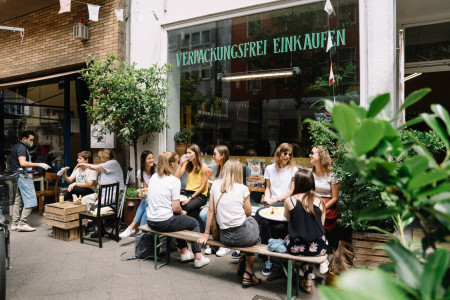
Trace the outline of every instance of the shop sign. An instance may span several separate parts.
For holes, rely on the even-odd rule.
[[[285,37],[279,37],[268,40],[262,40],[208,48],[182,52],[176,54],[177,62],[177,66],[182,66],[233,59],[236,59],[267,55],[268,44],[272,43],[273,54],[310,50],[327,47],[327,41],[329,32],[333,41],[333,46],[346,45],[345,36],[345,29],[333,30],[313,33],[309,33],[302,35],[296,35]]]
[[[97,125],[91,124],[90,132],[91,140],[91,148],[115,148],[115,134],[113,133],[109,133],[104,135],[100,135],[100,133],[101,125]]]

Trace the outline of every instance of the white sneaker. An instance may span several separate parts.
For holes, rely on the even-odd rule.
[[[326,259],[324,262],[320,264],[319,270],[320,274],[326,274],[324,273],[328,272],[329,268],[328,269],[329,263],[328,259],[327,261]]]
[[[194,264],[195,268],[200,268],[208,264],[209,264],[210,260],[210,259],[203,256],[202,256],[200,260],[194,260]]]
[[[28,225],[29,224],[25,224],[23,225],[17,225],[17,230],[21,232],[31,232],[36,230],[36,229]]]
[[[149,224],[145,224],[140,226],[137,228],[143,231],[150,232],[151,230],[151,228],[147,225]]]
[[[220,247],[218,251],[216,252],[216,256],[221,257],[225,256],[226,255],[230,252],[230,249],[228,248]]]
[[[120,234],[119,235],[120,238],[126,238],[131,236],[135,234],[136,232],[136,230],[129,227],[127,227],[125,231],[124,231]]]
[[[212,250],[209,245],[206,245],[206,247],[204,251],[204,254],[207,255],[211,255],[212,254]]]
[[[16,231],[17,229],[17,225],[12,224],[10,230],[12,231]]]
[[[184,262],[194,260],[194,258],[195,258],[193,253],[189,251],[187,254],[181,254],[181,261]]]

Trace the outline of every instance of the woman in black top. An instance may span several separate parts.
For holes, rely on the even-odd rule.
[[[312,256],[318,256],[326,254],[328,243],[323,225],[325,221],[325,204],[323,200],[314,194],[315,184],[312,172],[306,169],[302,169],[296,172],[293,180],[294,184],[294,190],[292,195],[288,200],[284,201],[285,209],[285,217],[289,220],[288,227],[287,249],[289,254],[293,255]],[[311,293],[313,274],[313,265],[308,263],[303,263],[304,279],[301,284],[303,288],[307,293]]]

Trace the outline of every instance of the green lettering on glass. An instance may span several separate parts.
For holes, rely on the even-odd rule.
[[[278,49],[278,44],[280,39],[278,38],[274,38],[273,40],[274,50],[275,55],[276,53],[280,53],[280,51]]]
[[[320,33],[312,33],[312,45],[314,49],[319,48],[320,44]]]
[[[238,49],[239,47],[239,53],[238,58],[242,58],[244,54],[243,48],[242,48],[244,44],[239,44]]]
[[[324,48],[326,41],[327,43],[328,31],[325,31],[321,33],[321,48]]]
[[[263,55],[262,54],[261,50],[263,42],[262,40],[261,40],[256,42],[257,50],[257,56]]]
[[[182,54],[176,53],[177,65],[178,66],[180,66]]]
[[[217,60],[223,60],[224,53],[222,52],[224,52],[223,47],[219,47],[217,50]],[[219,54],[220,52],[220,56]]]
[[[296,49],[298,46],[298,50],[302,50],[303,49],[301,43],[301,35],[298,35],[298,37],[296,36],[294,36],[294,42],[296,45]]]
[[[264,50],[263,54],[265,55],[267,53],[266,49],[267,51],[267,40],[264,40]]]
[[[212,50],[210,49],[205,49],[204,52],[204,56],[205,62],[209,62],[211,61],[207,58],[210,58],[210,54],[207,53]]]
[[[256,56],[256,50],[255,52],[256,44],[255,42],[250,42],[250,51],[249,55],[250,57],[255,56]]]
[[[235,43],[233,46],[232,44],[231,51],[231,56],[232,58],[236,58],[237,54],[237,49],[236,51],[237,46]]]
[[[183,54],[183,65],[187,65],[188,64],[187,61],[187,54],[185,51]]]
[[[345,38],[345,29],[340,29],[342,30],[337,30],[337,32],[336,45],[339,46],[340,44],[345,45],[346,45]]]
[[[198,50],[199,55],[198,58],[198,63],[204,63],[205,61],[203,50],[204,49],[199,49],[201,50]]]
[[[308,45],[308,49],[311,49],[311,39],[310,34],[306,34],[305,37],[303,49],[306,50],[307,48]]]
[[[227,45],[229,46],[223,46],[224,54],[224,58],[222,59],[230,59],[231,57],[231,45]]]
[[[193,54],[194,54],[191,50],[189,53],[188,63],[189,65],[194,64],[193,58]]]

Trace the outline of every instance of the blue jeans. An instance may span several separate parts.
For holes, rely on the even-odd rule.
[[[206,224],[208,212],[209,210],[209,205],[203,207],[200,212],[199,214],[199,218],[200,232],[204,233],[205,231]]]
[[[142,199],[138,208],[136,212],[136,214],[133,220],[134,221],[142,226],[142,225],[147,224],[147,217],[146,210],[148,206],[148,202],[146,197],[145,199]]]

